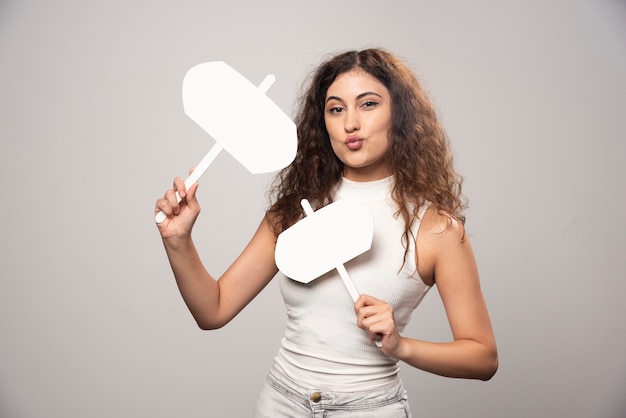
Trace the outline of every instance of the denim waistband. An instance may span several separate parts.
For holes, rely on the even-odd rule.
[[[377,409],[395,403],[407,401],[407,394],[400,379],[397,378],[390,382],[368,390],[344,392],[326,390],[322,388],[308,388],[300,385],[287,377],[275,369],[271,369],[267,377],[267,382],[270,387],[293,401],[313,410],[341,410],[352,411]]]

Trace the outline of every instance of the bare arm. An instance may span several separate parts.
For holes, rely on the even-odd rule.
[[[186,191],[182,179],[177,178],[174,183],[174,189],[168,191],[163,199],[157,201],[155,212],[162,210],[169,216],[164,222],[158,225],[169,261],[182,297],[200,328],[205,329],[214,329],[222,327],[232,319],[268,284],[277,272],[274,260],[274,249],[276,237],[266,219],[263,220],[248,245],[237,259],[218,280],[212,277],[205,268],[197,252],[191,236],[191,230],[200,210],[195,194],[197,184]],[[176,203],[175,190],[184,197],[180,203]]]
[[[462,240],[463,228],[455,219],[448,227],[449,217],[429,210],[422,224],[418,238],[418,270],[424,281],[435,281],[442,299],[453,337],[451,342],[429,342],[400,336],[396,330],[392,312],[389,305],[368,296],[363,296],[355,305],[361,326],[372,333],[372,339],[377,334],[382,335],[383,346],[382,350],[387,354],[420,369],[443,376],[489,380],[496,371],[498,364],[496,345],[489,316],[480,286],[478,272],[473,252],[468,237]]]

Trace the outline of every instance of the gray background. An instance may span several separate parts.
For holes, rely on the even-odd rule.
[[[625,307],[626,200],[624,158],[626,151],[626,2],[616,0],[428,1],[277,1],[273,2],[8,0],[0,1],[0,174],[2,180],[0,242],[0,416],[4,418],[43,417],[248,417],[283,331],[285,313],[274,282],[226,328],[211,333],[198,330],[178,293],[152,220],[154,202],[178,175],[185,175],[214,142],[183,113],[180,93],[183,76],[190,67],[203,61],[224,60],[257,84],[270,72],[278,78],[268,94],[290,115],[301,80],[327,52],[383,45],[405,58],[422,77],[450,134],[471,204],[467,225],[480,267],[483,286],[498,340],[501,367],[489,383],[446,379],[403,366],[403,377],[411,398],[414,415],[444,417],[622,417],[626,414]],[[218,276],[238,254],[261,219],[269,176],[252,176],[229,155],[221,153],[201,181],[202,214],[194,234],[209,270]],[[450,334],[436,290],[417,311],[407,333],[418,338],[445,340]]]

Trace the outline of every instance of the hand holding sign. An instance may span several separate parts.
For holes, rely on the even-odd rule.
[[[253,174],[272,172],[286,167],[295,157],[297,146],[297,136],[295,124],[264,92],[274,83],[274,75],[268,75],[258,88],[223,61],[205,63],[194,66],[187,73],[183,81],[183,104],[185,113],[215,139],[216,143],[185,181],[187,189],[198,180],[222,149],[226,150]],[[154,219],[160,224],[167,217],[161,212]],[[181,196],[176,195],[179,202]]]

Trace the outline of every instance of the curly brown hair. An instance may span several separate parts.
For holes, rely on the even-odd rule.
[[[465,219],[462,214],[466,206],[461,192],[462,178],[455,170],[447,136],[437,117],[434,109],[412,70],[393,54],[383,49],[376,48],[359,51],[348,51],[328,58],[314,71],[305,83],[297,104],[295,121],[298,135],[298,150],[294,161],[277,175],[270,190],[273,202],[267,213],[275,232],[279,233],[303,217],[300,200],[305,198],[318,208],[333,202],[333,188],[342,177],[343,163],[334,155],[324,120],[324,110],[327,91],[338,76],[357,68],[373,76],[387,88],[391,96],[392,116],[391,128],[388,134],[389,144],[386,157],[394,178],[392,195],[406,226],[402,239],[405,247],[411,236],[411,226],[418,216],[418,209],[428,200],[437,210],[445,212],[463,223]]]

